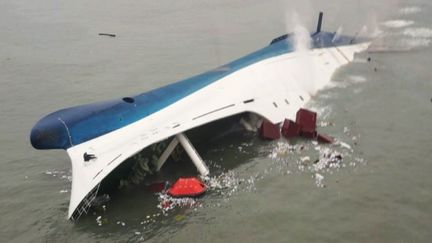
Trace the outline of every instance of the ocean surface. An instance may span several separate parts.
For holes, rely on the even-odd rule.
[[[432,242],[432,3],[427,0],[397,1],[364,1],[348,0],[324,1],[195,0],[173,1],[106,1],[0,0],[0,242],[330,242]],[[176,201],[174,209],[164,210],[159,209],[163,197],[138,187],[122,190],[105,203],[103,210],[96,210],[74,222],[66,220],[71,182],[71,165],[65,151],[39,151],[32,148],[29,141],[30,129],[42,116],[61,108],[137,94],[216,67],[268,45],[272,39],[293,29],[297,22],[313,32],[319,10],[325,12],[323,29],[351,35],[365,30],[376,38],[370,50],[357,56],[353,63],[341,68],[334,74],[332,83],[313,98],[307,107],[318,112],[320,130],[338,139],[336,145],[319,145],[307,140],[264,142],[252,134],[228,135],[218,140],[198,145],[213,173],[211,190],[204,196],[195,200]],[[113,33],[116,37],[100,36],[99,33]]]

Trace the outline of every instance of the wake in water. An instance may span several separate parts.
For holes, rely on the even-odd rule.
[[[379,37],[370,47],[370,52],[404,51],[414,50],[430,46],[432,42],[432,29],[424,26],[417,26],[415,21],[407,18],[417,13],[421,12],[421,8],[414,6],[410,6],[408,7],[402,8],[398,11],[402,18],[385,21],[380,24],[383,28]]]

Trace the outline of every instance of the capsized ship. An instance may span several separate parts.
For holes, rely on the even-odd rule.
[[[247,112],[257,115],[275,124],[282,122],[286,118],[294,119],[297,111],[306,104],[317,89],[330,82],[332,74],[340,67],[352,61],[355,53],[366,50],[371,41],[353,36],[344,36],[337,33],[321,31],[322,13],[320,13],[317,30],[310,36],[311,48],[303,51],[296,51],[294,47],[296,40],[294,34],[286,34],[275,39],[266,47],[220,67],[181,81],[134,96],[127,97],[63,109],[50,114],[38,121],[31,131],[30,140],[35,149],[65,149],[69,156],[72,164],[72,188],[68,214],[68,218],[75,219],[88,211],[96,196],[101,182],[116,168],[129,158],[155,143],[168,139],[172,140],[155,164],[159,170],[176,146],[182,146],[196,166],[199,173],[204,176],[209,174],[209,170],[189,139],[185,136],[185,132],[197,127],[228,117]],[[310,83],[314,83],[315,89],[310,89]]]

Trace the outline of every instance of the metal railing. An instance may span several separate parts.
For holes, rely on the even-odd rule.
[[[100,183],[92,189],[84,198],[77,207],[71,217],[71,220],[75,221],[76,220],[83,214],[87,214],[93,202],[96,198],[100,185]]]

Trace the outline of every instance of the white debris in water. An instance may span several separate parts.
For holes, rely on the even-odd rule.
[[[421,8],[416,6],[412,6],[408,7],[400,8],[399,13],[404,15],[415,14],[421,12]]]
[[[391,20],[384,22],[381,24],[389,28],[403,28],[414,24],[414,21],[410,20]]]
[[[295,150],[295,146],[291,146],[289,143],[285,142],[279,142],[275,145],[277,146],[272,150],[272,153],[268,156],[272,159],[281,158],[279,157],[285,156],[290,152],[291,152]]]
[[[324,177],[324,176],[318,173],[315,173],[314,178],[315,176],[315,183],[317,186],[318,187],[324,187],[323,181]]]
[[[193,207],[202,205],[196,200],[197,199],[187,197],[185,198],[176,198],[172,197],[166,193],[158,193],[158,197],[159,203],[157,206],[162,212],[164,215],[175,208],[176,207]]]
[[[67,193],[69,191],[66,189],[62,190],[60,190],[60,193]]]
[[[296,154],[300,154],[304,151],[308,150],[309,148],[310,147],[306,144],[301,144],[291,145],[288,143],[284,141],[280,142],[278,142],[269,155],[269,158],[279,160],[290,155],[292,153]]]
[[[325,121],[320,121],[318,124],[319,127],[324,127],[333,126],[335,125],[331,122]]]
[[[279,141],[270,152],[269,157],[275,162],[266,168],[259,178],[262,178],[262,175],[273,175],[277,174],[282,175],[290,175],[298,173],[311,173],[315,183],[319,187],[325,187],[323,180],[326,174],[331,174],[349,166],[354,167],[360,164],[365,164],[364,159],[354,156],[354,151],[351,145],[338,139],[332,144],[320,144],[313,140],[304,139],[297,142],[297,144],[292,145],[285,141]],[[344,127],[342,136],[344,137],[348,135],[352,139],[352,143],[356,144],[359,136],[358,134],[353,134],[349,127]]]
[[[329,168],[340,168],[343,157],[340,153],[329,148],[324,148],[319,151],[319,158],[316,162],[315,160],[312,170],[316,172]]]
[[[343,131],[345,134],[349,134],[349,130],[348,127],[344,127]]]
[[[352,151],[352,147],[348,144],[344,142],[340,141],[336,141],[336,143],[334,144],[339,145],[342,147]]]
[[[211,177],[207,176],[201,177],[202,181],[206,184],[207,189],[207,193],[211,193],[215,196],[221,196],[225,202],[229,200],[234,194],[240,191],[245,192],[250,192],[255,190],[255,183],[257,176],[250,176],[246,178],[242,178],[233,171],[229,170],[231,171],[224,172],[219,175]],[[204,207],[200,198],[191,198],[187,197],[181,198],[176,198],[172,197],[165,192],[163,192],[158,194],[158,199],[159,203],[157,207],[161,210],[163,215],[166,215],[175,208],[179,207],[181,208],[185,207],[190,208],[195,211],[199,208]],[[205,205],[209,207],[214,206],[219,207],[221,203],[217,203],[213,205]],[[153,215],[153,217],[161,215],[159,213]],[[149,216],[146,218],[149,219]]]
[[[72,182],[72,178],[71,173],[70,171],[62,171],[54,170],[52,171],[45,171],[44,174],[54,176],[52,177],[56,177],[67,180],[70,182]]]
[[[239,183],[235,179],[234,173],[233,171],[229,171],[225,173],[222,173],[221,175],[213,177],[209,177],[205,180],[207,185],[209,189],[217,189],[232,188]]]
[[[121,221],[117,221],[117,225],[120,225],[124,227],[126,224],[126,223]]]
[[[255,181],[253,176],[246,178],[239,178],[241,177],[231,170],[221,174],[217,176],[205,178],[205,182],[208,190],[215,192],[226,197],[230,197],[241,189],[243,191],[253,191],[255,188]]]
[[[135,235],[141,235],[141,232],[135,231]]]
[[[98,226],[102,226],[102,216],[98,216],[96,219],[96,221],[98,225]]]

